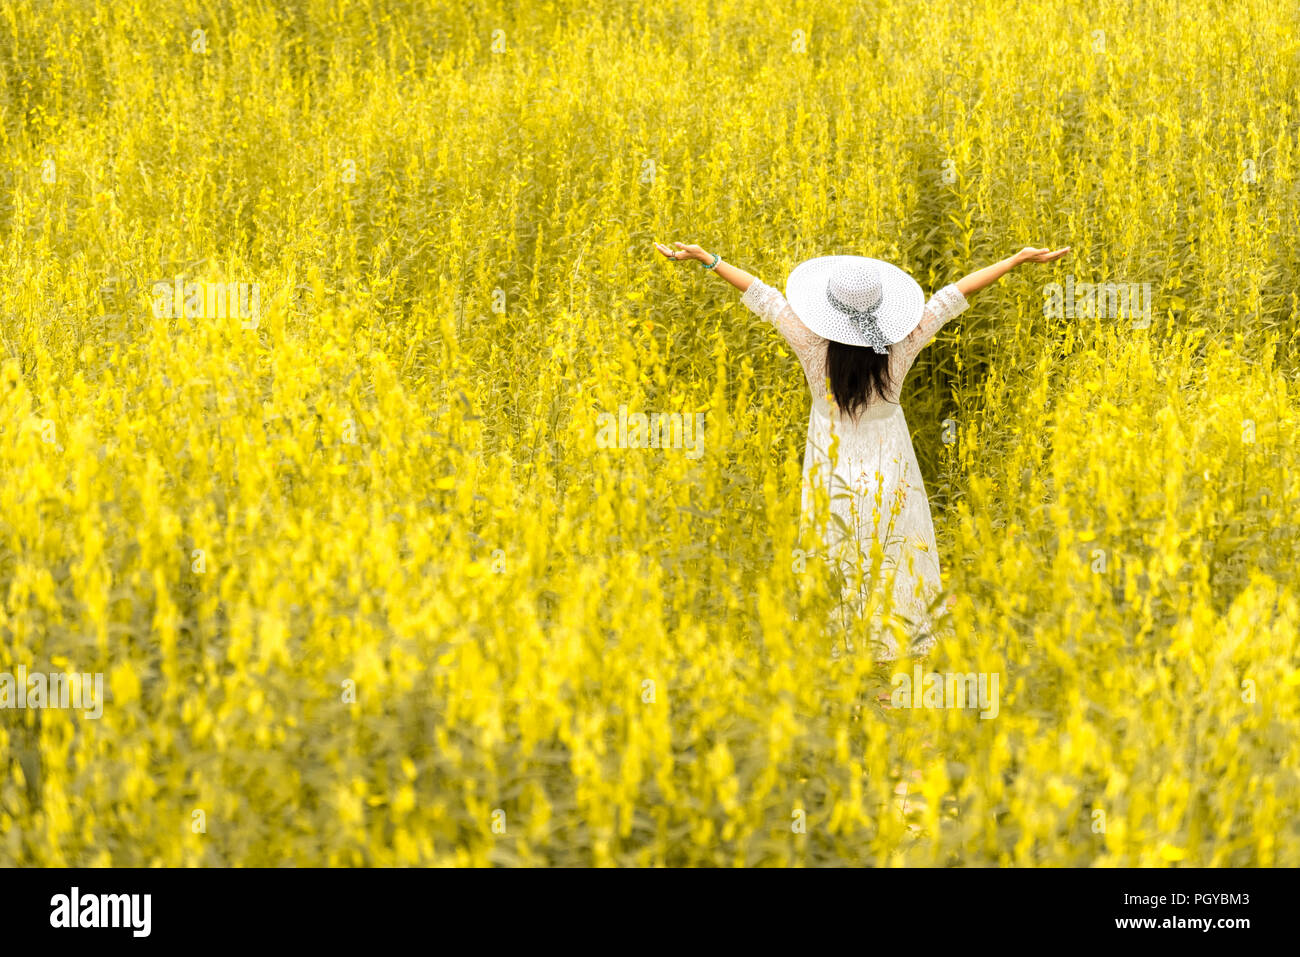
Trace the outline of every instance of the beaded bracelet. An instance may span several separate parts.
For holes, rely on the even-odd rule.
[[[719,254],[713,254],[713,262],[709,264],[701,263],[701,266],[706,269],[714,269],[719,262],[721,258]]]

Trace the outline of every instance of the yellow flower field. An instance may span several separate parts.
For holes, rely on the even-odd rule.
[[[0,15],[0,672],[102,674],[102,715],[62,707],[0,707],[0,865],[793,865],[1300,866],[1300,269],[1300,8],[1267,0],[1214,3],[1128,0],[1030,8],[1007,0],[617,4],[335,0],[12,0]],[[652,240],[699,242],[774,285],[808,256],[853,252],[898,262],[930,292],[1027,244],[1074,247],[1060,267],[1015,274],[984,293],[923,352],[902,396],[933,507],[953,631],[922,669],[999,675],[998,709],[881,707],[897,671],[841,647],[837,589],[799,539],[799,484],[809,400],[799,367],[779,337],[709,272],[656,259]],[[703,413],[699,452],[600,442],[600,416]],[[1149,316],[1054,315],[1045,285],[1070,283],[1147,286]],[[200,293],[233,283],[256,290],[254,316]]]

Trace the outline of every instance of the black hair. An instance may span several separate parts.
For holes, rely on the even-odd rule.
[[[841,411],[853,419],[876,397],[888,402],[891,383],[889,371],[890,356],[877,353],[870,347],[839,343],[828,339],[827,344],[826,365],[832,397]]]

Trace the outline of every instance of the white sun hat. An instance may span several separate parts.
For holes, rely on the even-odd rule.
[[[845,344],[869,347],[882,354],[887,354],[889,345],[902,341],[917,327],[924,308],[924,294],[918,283],[902,269],[880,260],[853,255],[836,255],[809,259],[796,266],[787,279],[786,298],[794,312],[809,329],[826,339]]]

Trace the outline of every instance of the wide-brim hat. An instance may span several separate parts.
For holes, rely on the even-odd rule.
[[[874,348],[878,353],[887,353],[888,346],[904,340],[918,326],[924,307],[924,294],[918,283],[902,269],[881,260],[851,255],[835,255],[809,259],[797,265],[786,280],[786,298],[795,313],[806,326],[821,337],[840,343]]]

